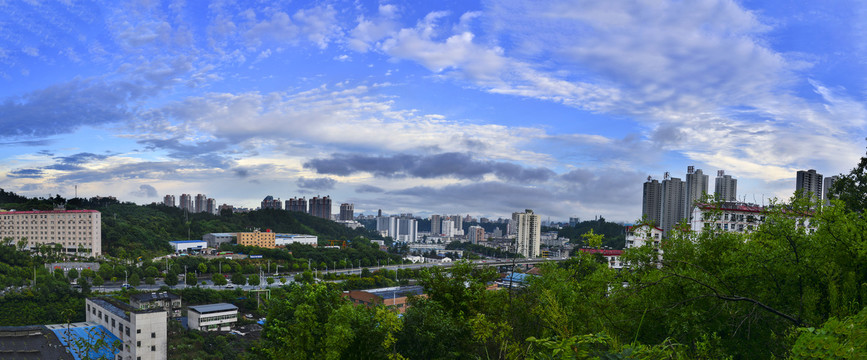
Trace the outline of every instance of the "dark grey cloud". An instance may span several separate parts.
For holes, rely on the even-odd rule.
[[[41,184],[26,184],[20,187],[21,192],[22,191],[33,191],[40,190],[43,188]]]
[[[56,177],[58,182],[67,182],[80,183],[95,182],[115,180],[140,179],[140,178],[149,179],[157,178],[168,179],[177,172],[178,169],[183,168],[185,164],[178,162],[141,162],[143,163],[123,164],[101,170],[89,170],[77,171]]]
[[[326,177],[320,178],[315,178],[307,179],[309,178],[300,177],[297,182],[298,187],[305,190],[328,190],[333,189],[337,182],[337,181],[331,178]]]
[[[417,207],[428,207],[432,204],[447,204],[454,211],[461,211],[461,209],[485,209],[493,213],[509,213],[526,209],[534,209],[550,215],[568,214],[570,206],[567,199],[553,189],[536,187],[516,185],[495,181],[467,184],[455,184],[437,188],[425,186],[421,186],[387,192],[392,195],[401,195],[408,197],[401,200],[402,205]]]
[[[359,172],[367,172],[376,176],[393,178],[404,177],[434,178],[452,176],[457,178],[477,180],[488,174],[494,174],[501,179],[509,181],[528,182],[544,182],[556,175],[553,171],[545,168],[527,168],[511,163],[475,160],[469,154],[452,152],[432,155],[417,155],[401,154],[390,156],[373,156],[354,154],[335,154],[330,158],[310,160],[304,164],[305,168],[315,169],[318,173],[344,176]]]
[[[58,162],[55,164],[44,167],[44,169],[48,169],[66,171],[76,171],[84,169],[81,165],[94,161],[106,159],[110,155],[102,155],[85,152],[83,153],[79,153],[63,157],[54,157]]]
[[[235,162],[222,154],[229,148],[230,144],[224,141],[208,141],[188,144],[181,142],[179,138],[172,138],[168,139],[149,139],[137,141],[150,151],[163,150],[168,150],[168,156],[174,159],[189,161],[195,163],[208,167],[227,169],[234,166]]]
[[[82,126],[91,125],[99,125],[126,120],[131,116],[125,105],[132,95],[127,84],[107,83],[102,81],[77,79],[66,83],[56,85],[15,98],[8,98],[0,104],[0,137],[45,137],[60,134],[71,133]]]
[[[614,203],[625,204],[640,204],[641,188],[645,174],[630,170],[608,169],[597,169],[593,170],[583,169],[577,169],[560,175],[560,179],[564,181],[568,193],[576,199],[582,202],[592,204],[610,204]]]
[[[6,177],[15,178],[43,178],[43,170],[39,169],[20,169],[16,170],[10,172]]]
[[[0,146],[46,146],[51,144],[55,141],[51,140],[28,140],[26,141],[0,142]],[[43,152],[48,150],[42,150],[36,153],[44,155]],[[48,154],[49,156],[53,156],[53,154]],[[4,123],[1,119],[0,123]]]
[[[374,186],[370,185],[359,185],[355,190],[356,193],[381,193],[385,191],[385,190],[379,187]]]
[[[38,151],[37,154],[42,155],[54,157],[55,153],[49,150],[45,149]]]
[[[237,168],[232,169],[235,175],[241,178],[245,178],[249,176],[249,169],[239,167]]]
[[[158,197],[158,192],[153,186],[145,184],[144,185],[140,185],[139,190],[131,192],[131,195],[138,197],[145,197],[149,198]]]

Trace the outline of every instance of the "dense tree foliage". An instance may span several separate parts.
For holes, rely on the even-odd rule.
[[[583,235],[592,231],[596,234],[604,235],[604,241],[602,246],[614,249],[622,249],[625,244],[625,235],[624,226],[618,223],[606,222],[602,216],[594,220],[586,220],[571,226],[565,226],[557,231],[559,237],[569,238],[571,243],[585,245]],[[550,230],[552,231],[555,229],[543,228],[542,232]]]

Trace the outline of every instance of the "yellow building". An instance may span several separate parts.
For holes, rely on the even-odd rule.
[[[245,246],[255,246],[265,248],[276,248],[276,240],[275,233],[270,231],[266,232],[255,231],[253,232],[241,232],[237,233],[237,244]]]

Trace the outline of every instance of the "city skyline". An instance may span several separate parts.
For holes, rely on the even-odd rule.
[[[709,175],[722,168],[737,179],[737,198],[760,203],[772,197],[787,198],[794,193],[797,170],[813,169],[829,178],[852,169],[864,153],[867,112],[863,96],[865,41],[858,14],[867,12],[867,4],[803,2],[669,1],[634,3],[611,1],[552,1],[543,3],[505,0],[449,3],[348,1],[304,1],[280,4],[229,1],[211,4],[108,2],[7,2],[0,4],[4,36],[0,38],[0,187],[27,196],[81,196],[110,195],[140,204],[161,203],[165,195],[203,194],[236,207],[257,208],[265,195],[314,198],[329,193],[334,214],[342,202],[354,204],[354,213],[470,214],[498,218],[529,207],[544,218],[562,222],[573,216],[631,222],[642,216],[642,179],[670,172],[683,180],[682,171],[691,165]]]

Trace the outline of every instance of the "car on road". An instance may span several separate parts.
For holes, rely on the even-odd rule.
[[[122,286],[123,289],[133,289],[134,287],[127,283],[124,283]]]
[[[224,287],[227,289],[234,289],[234,286],[231,284],[229,284]]]

